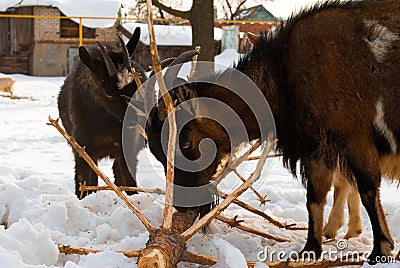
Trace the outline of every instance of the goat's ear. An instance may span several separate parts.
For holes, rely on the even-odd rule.
[[[248,31],[246,35],[247,37],[247,38],[252,45],[254,45],[260,37],[260,35],[257,35],[253,33],[249,32]]]
[[[185,102],[186,101],[193,99],[195,100],[197,98],[197,94],[193,87],[192,86],[188,84],[183,84],[179,82],[181,81],[175,81],[175,83],[180,84],[181,84],[169,92],[170,95],[173,102],[177,105],[178,105]],[[167,116],[167,112],[166,107],[164,102],[161,98],[159,102],[158,111],[159,118],[162,122],[163,121],[165,120]],[[193,101],[192,101],[190,106],[186,105],[182,106],[188,112],[193,115],[197,114],[198,107],[197,102]]]
[[[80,59],[86,67],[87,67],[91,70],[95,69],[94,68],[94,66],[92,58],[87,50],[82,46],[80,46],[79,49],[79,55]]]
[[[140,38],[141,31],[140,27],[137,27],[134,32],[132,36],[128,42],[126,46],[130,57],[132,57],[133,54],[136,48]]]
[[[179,104],[191,99],[197,98],[197,94],[193,87],[189,84],[183,79],[181,78],[176,78],[174,82],[174,87],[175,85],[176,89],[172,91],[171,98]]]

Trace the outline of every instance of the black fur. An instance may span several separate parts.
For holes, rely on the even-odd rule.
[[[136,83],[133,81],[122,88],[118,87],[118,79],[117,75],[110,77],[104,59],[99,51],[99,47],[92,47],[88,50],[81,46],[79,50],[80,59],[73,72],[66,79],[58,97],[58,107],[61,119],[67,133],[73,137],[80,145],[85,147],[86,152],[91,156],[96,164],[98,160],[108,157],[114,159],[113,170],[116,184],[120,186],[136,186],[135,176],[136,172],[136,154],[144,147],[144,143],[135,144],[132,149],[134,163],[129,163],[131,168],[130,172],[123,153],[122,142],[122,124],[127,106],[127,99],[133,96],[137,89]],[[75,162],[75,194],[80,197],[79,185],[85,182],[89,185],[97,185],[98,177],[78,154],[74,152]],[[130,72],[124,64],[122,50],[115,47],[107,46],[106,51],[119,73]],[[139,71],[143,82],[146,77],[142,68],[137,64],[132,62],[137,71]],[[130,41],[127,46],[131,57],[136,46]],[[136,31],[131,40],[136,39],[138,34]]]

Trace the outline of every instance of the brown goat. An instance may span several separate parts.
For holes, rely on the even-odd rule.
[[[15,97],[14,96],[13,89],[14,91],[14,84],[16,80],[14,78],[7,76],[3,76],[5,77],[0,77],[0,92],[10,93],[11,98]]]
[[[338,231],[344,224],[344,207],[347,201],[349,215],[348,226],[348,230],[343,239],[347,239],[359,236],[363,230],[363,225],[361,217],[361,200],[358,192],[339,171],[338,171],[333,174],[332,184],[334,188],[334,202],[327,222],[324,227],[323,234],[327,239],[336,238]],[[254,45],[260,36],[250,32],[246,36],[250,43]]]
[[[294,16],[271,33],[263,33],[256,42],[252,51],[241,59],[235,68],[251,78],[267,100],[273,113],[278,139],[277,150],[283,153],[284,164],[296,177],[299,165],[302,179],[307,190],[307,207],[309,220],[308,237],[303,251],[312,251],[319,257],[322,251],[323,213],[326,197],[332,185],[335,171],[346,177],[350,185],[356,186],[371,221],[374,237],[373,250],[369,258],[370,263],[386,261],[379,256],[390,256],[394,246],[380,201],[380,184],[382,175],[395,179],[400,178],[397,168],[399,164],[400,123],[397,107],[400,100],[400,37],[400,2],[396,0],[367,0],[347,2],[330,1]],[[175,167],[175,180],[178,185],[195,186],[205,184],[212,179],[221,163],[231,154],[231,147],[239,145],[241,141],[232,144],[226,130],[217,122],[207,118],[196,118],[185,125],[180,132],[179,147],[187,159],[196,160],[201,157],[200,142],[205,139],[213,140],[217,151],[211,164],[199,171],[192,172]],[[187,96],[185,100],[207,98],[219,100],[234,110],[240,120],[230,122],[229,129],[241,128],[243,123],[250,140],[263,139],[262,130],[250,107],[227,88],[216,84],[220,81],[232,79],[230,70],[215,75],[215,84],[198,82],[177,86],[170,95],[182,104],[182,96]],[[160,104],[150,116],[147,127],[150,150],[166,166],[160,132],[165,112]],[[218,114],[218,107],[204,103],[197,108],[204,114]],[[241,91],[246,92],[249,88],[243,87]]]

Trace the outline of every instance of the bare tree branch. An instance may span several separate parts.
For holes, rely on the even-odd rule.
[[[152,0],[152,4],[158,8],[172,15],[186,19],[190,19],[190,11],[182,11],[174,9],[163,4],[157,0]]]
[[[148,24],[150,44],[153,68],[166,108],[168,117],[168,121],[170,129],[169,132],[166,177],[166,191],[165,204],[163,224],[162,225],[163,229],[170,230],[172,225],[173,207],[173,202],[174,164],[177,130],[175,116],[174,105],[164,80],[162,73],[162,68],[159,59],[158,48],[157,50],[156,39],[153,25],[152,4],[152,0],[147,0],[148,14]]]
[[[242,7],[246,2],[248,0],[242,0],[238,5],[235,11],[232,15],[232,19],[240,13],[242,9]]]
[[[221,215],[217,215],[216,218],[217,219],[227,224],[231,227],[234,227],[247,232],[252,233],[265,238],[274,240],[280,242],[291,242],[291,240],[284,238],[276,236],[271,235],[263,232],[259,230],[254,229],[247,226],[242,225],[241,222],[243,222],[236,219],[237,218],[231,219],[227,218]]]
[[[230,205],[233,201],[235,199],[245,191],[260,177],[262,168],[265,163],[267,157],[269,152],[272,147],[276,142],[276,140],[271,141],[269,139],[261,155],[261,157],[257,165],[255,170],[247,180],[239,187],[234,191],[223,201],[197,222],[184,232],[180,235],[186,240],[193,236],[196,232],[208,223],[214,218],[222,211]]]
[[[248,1],[246,0],[235,1],[231,0],[226,0],[224,1],[225,5],[223,4],[222,3],[223,10],[224,8],[225,17],[231,20],[235,20],[234,19],[243,9],[244,4]],[[237,3],[237,4],[236,8],[234,8],[235,3]]]
[[[230,0],[225,0],[225,2],[229,10],[229,15],[230,13],[229,17],[230,15],[230,19],[233,19],[233,16],[232,7],[229,1]]]
[[[132,211],[141,221],[151,235],[156,230],[152,226],[149,221],[141,211],[135,206],[133,204],[121,191],[97,166],[83,148],[68,134],[65,131],[58,123],[59,118],[55,120],[48,116],[49,124],[56,128],[60,133],[70,144],[74,149],[86,162],[97,175],[119,196]]]

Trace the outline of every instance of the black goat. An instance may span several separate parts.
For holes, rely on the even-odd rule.
[[[394,246],[380,201],[380,188],[381,176],[385,175],[392,179],[400,179],[400,158],[398,146],[400,142],[400,124],[398,108],[400,101],[400,2],[396,0],[367,0],[346,2],[332,1],[321,4],[292,17],[273,32],[262,34],[255,44],[253,50],[239,61],[235,68],[251,78],[268,101],[274,117],[278,138],[277,149],[283,153],[284,165],[297,175],[297,162],[307,191],[307,205],[309,220],[308,238],[303,251],[314,251],[318,257],[322,252],[323,210],[327,194],[332,184],[334,172],[338,171],[358,190],[371,222],[374,236],[373,250],[369,258],[370,262],[386,261],[378,257],[390,255]],[[179,147],[186,159],[195,160],[201,158],[200,143],[205,138],[213,139],[217,149],[216,156],[212,163],[201,171],[191,172],[175,167],[175,180],[179,185],[194,186],[205,184],[210,181],[223,160],[232,152],[227,131],[218,123],[207,118],[198,118],[191,121],[182,128],[179,138]],[[187,96],[186,100],[205,97],[219,100],[233,109],[241,120],[231,121],[229,128],[234,129],[244,124],[250,140],[264,138],[258,122],[245,102],[227,88],[207,83],[197,82],[179,86],[173,90],[171,94],[179,103],[183,101],[176,96]],[[164,112],[160,106],[154,108],[147,126],[150,150],[166,166],[160,131]],[[219,114],[216,106],[203,103],[196,108],[204,114]],[[215,76],[215,82],[230,80],[232,72],[228,70]],[[246,92],[249,88],[243,87],[241,91]]]
[[[114,158],[113,169],[116,185],[123,186],[136,186],[135,178],[137,161],[136,157],[138,153],[144,146],[144,142],[136,144],[130,148],[133,156],[128,168],[122,148],[122,128],[124,115],[128,105],[126,98],[132,97],[138,88],[131,74],[132,64],[140,73],[143,82],[146,77],[140,66],[131,60],[140,36],[140,28],[137,28],[126,46],[120,36],[121,50],[110,46],[104,47],[98,43],[97,47],[93,47],[88,50],[82,46],[78,49],[80,60],[77,64],[72,74],[67,77],[61,89],[58,99],[58,107],[61,120],[66,130],[80,145],[84,146],[87,153],[91,156],[95,163],[102,158],[109,157]],[[75,162],[75,193],[79,197],[80,193],[79,189],[81,182],[92,186],[98,184],[98,177],[78,154],[74,152]]]

